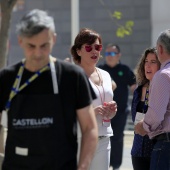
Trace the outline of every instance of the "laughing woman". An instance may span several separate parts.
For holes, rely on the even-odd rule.
[[[90,166],[90,170],[108,170],[110,161],[110,138],[113,134],[113,131],[111,127],[110,121],[115,115],[117,110],[117,106],[115,101],[113,101],[112,81],[110,75],[105,71],[96,67],[96,65],[100,58],[100,52],[102,49],[102,41],[100,35],[96,31],[86,28],[82,28],[78,34],[75,39],[74,44],[71,48],[71,53],[73,57],[74,62],[78,65],[83,68],[85,72],[89,79],[91,85],[96,94],[97,98],[93,101],[93,105],[98,125],[98,132],[99,136],[98,145],[94,157]],[[81,135],[82,134],[78,133],[79,141],[79,146],[81,146],[80,141]]]

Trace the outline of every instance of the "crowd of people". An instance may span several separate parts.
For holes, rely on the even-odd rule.
[[[17,25],[18,42],[24,53],[24,58],[16,64],[6,67],[0,71],[0,111],[1,125],[8,129],[7,138],[5,144],[5,154],[2,166],[2,170],[75,170],[108,170],[110,166],[115,170],[119,170],[122,164],[123,152],[124,131],[128,114],[130,114],[128,103],[129,92],[133,93],[133,98],[131,107],[132,119],[134,123],[134,138],[131,152],[132,164],[134,170],[166,170],[170,169],[170,91],[170,30],[163,31],[158,37],[156,44],[156,48],[151,47],[144,50],[134,72],[130,67],[122,63],[120,59],[122,54],[119,45],[115,44],[108,44],[104,50],[105,63],[101,64],[97,64],[101,57],[101,52],[103,48],[102,39],[99,33],[92,29],[86,28],[82,28],[77,35],[70,50],[72,58],[68,58],[64,61],[50,55],[55,44],[57,37],[55,29],[54,19],[47,12],[38,9],[34,9],[25,14],[21,19]]]

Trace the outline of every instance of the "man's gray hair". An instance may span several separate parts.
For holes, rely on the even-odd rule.
[[[170,54],[170,29],[168,29],[162,32],[161,33],[158,38],[157,41],[158,46],[159,44],[163,46],[167,53]]]
[[[47,12],[42,10],[37,9],[33,9],[35,10],[32,10],[23,16],[20,21],[16,26],[18,35],[27,37],[31,37],[41,32],[45,29],[48,29],[55,33],[55,26],[53,17],[49,16]]]

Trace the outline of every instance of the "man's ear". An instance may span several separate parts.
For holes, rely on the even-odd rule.
[[[164,49],[162,45],[160,45],[158,46],[160,54],[162,54],[164,51]]]
[[[118,53],[118,57],[120,60],[121,54],[121,53]]]
[[[158,46],[157,44],[157,50],[158,56],[160,54],[161,56],[162,54],[164,51],[164,50],[163,46],[159,44]]]

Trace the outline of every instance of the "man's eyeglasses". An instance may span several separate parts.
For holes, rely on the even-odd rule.
[[[105,52],[105,53],[106,58],[108,56],[112,56],[113,57],[117,55],[119,53],[117,52]]]
[[[85,45],[84,47],[86,51],[87,52],[91,52],[93,48],[93,46],[91,45]],[[94,46],[95,50],[100,52],[102,49],[102,45],[100,44],[95,44]]]

